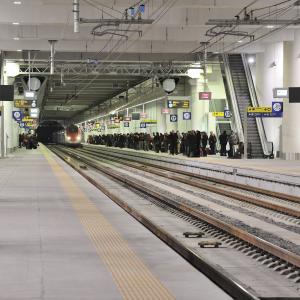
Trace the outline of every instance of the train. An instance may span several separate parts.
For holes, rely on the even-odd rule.
[[[75,147],[80,147],[82,146],[83,134],[80,128],[76,125],[72,124],[61,130],[54,132],[52,136],[53,143],[58,144]]]

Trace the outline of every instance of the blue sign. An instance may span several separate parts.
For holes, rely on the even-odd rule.
[[[12,115],[15,121],[21,121],[23,117],[23,115],[21,111],[14,111],[13,110]]]
[[[178,116],[174,114],[173,114],[171,115],[170,116],[170,122],[177,122],[178,118]]]
[[[183,112],[183,120],[191,120],[191,112]]]
[[[25,123],[24,122],[20,122],[19,127],[21,128],[25,128]]]
[[[140,124],[140,128],[146,128],[146,123],[142,122]]]
[[[232,116],[231,112],[229,111],[231,110],[224,110],[224,118],[231,118]]]
[[[283,111],[283,102],[277,101],[273,102],[272,103],[272,113],[276,113],[277,114],[281,113],[282,115]]]

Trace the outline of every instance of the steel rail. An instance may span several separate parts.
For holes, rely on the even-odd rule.
[[[194,178],[210,181],[237,188],[243,189],[247,191],[258,193],[268,196],[272,196],[284,200],[297,203],[300,203],[300,197],[272,191],[257,187],[253,187],[248,185],[243,184],[229,181],[212,177],[196,174],[189,172],[168,167],[147,162],[143,162],[143,164],[153,167],[158,167],[167,171],[173,172],[184,175],[191,176]],[[136,160],[130,158],[129,156],[136,157],[135,155],[131,155],[127,153],[125,153],[120,155],[127,155],[126,159],[132,161],[136,162]],[[103,150],[107,152],[111,155],[114,153],[110,149],[106,149],[99,146],[99,151]],[[151,160],[159,162],[163,160],[160,159],[150,158],[146,158],[147,160]],[[84,148],[96,148],[93,146],[85,145]],[[231,174],[233,173],[223,171],[227,174]],[[174,160],[174,164],[177,164]],[[207,168],[202,168],[205,169]]]
[[[108,154],[99,153],[99,151],[87,150],[80,150],[85,152],[96,154],[100,157],[104,157],[107,159],[114,161],[121,161],[125,165],[138,169],[167,178],[186,184],[212,192],[218,194],[229,197],[234,199],[252,204],[265,208],[289,215],[295,217],[300,218],[300,211],[293,208],[289,208],[282,205],[263,201],[251,196],[249,196],[237,192],[229,191],[223,188],[220,188],[214,185],[214,186],[201,182],[194,181],[195,176],[192,174],[182,174],[183,177],[169,173],[165,173],[164,171],[160,171],[159,169],[164,169],[160,166],[148,166],[147,163],[134,162],[130,163],[127,159],[118,157],[117,159],[111,152]],[[139,165],[133,165],[137,163]],[[175,170],[171,171],[174,173]],[[116,158],[111,158],[113,156]]]
[[[223,231],[256,247],[297,267],[300,268],[300,256],[267,241],[243,230],[233,225],[224,222],[218,219],[200,211],[184,203],[178,202],[146,186],[143,182],[139,182],[135,179],[125,178],[123,174],[119,174],[115,171],[101,165],[73,151],[67,150],[67,154],[76,158],[97,170],[129,186],[161,201],[192,216],[204,221]]]
[[[225,272],[213,264],[201,257],[197,253],[180,242],[165,230],[146,217],[136,209],[127,204],[121,197],[115,195],[110,188],[108,188],[103,184],[97,181],[92,178],[78,166],[77,166],[67,157],[72,156],[67,151],[67,155],[63,150],[53,146],[49,148],[53,153],[59,157],[108,197],[142,224],[174,250],[200,271],[214,282],[226,292],[235,299],[256,300],[260,299],[254,292],[247,287],[244,286],[229,274]],[[82,161],[75,155],[73,153],[75,160]],[[89,161],[86,165],[90,165]],[[110,175],[109,175],[111,177],[116,178]]]

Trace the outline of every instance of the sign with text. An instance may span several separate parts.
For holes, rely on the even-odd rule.
[[[212,112],[212,116],[217,117],[224,117],[224,112]]]
[[[188,100],[167,100],[167,107],[170,108],[189,108],[189,105],[190,101]]]
[[[272,103],[272,107],[268,107],[268,110],[264,110],[258,111],[260,110],[249,112],[248,110],[247,115],[250,118],[259,118],[257,117],[264,118],[281,118],[283,115],[283,102],[277,101],[273,102]]]
[[[124,117],[123,121],[128,122],[130,122],[132,120],[131,117],[127,116],[125,117]]]
[[[161,113],[164,114],[170,114],[171,110],[168,108],[162,108],[162,109]]]
[[[147,113],[143,112],[141,113],[140,114],[140,118],[143,119],[147,118]]]
[[[130,127],[130,123],[126,121],[124,121],[123,124],[124,127],[126,128]]]
[[[247,112],[250,113],[271,113],[272,111],[272,107],[248,107]]]
[[[211,100],[212,98],[212,93],[210,92],[199,92],[199,100]]]
[[[147,124],[157,124],[157,120],[151,119],[143,119],[143,122]]]
[[[146,123],[142,122],[140,124],[140,128],[142,129],[146,128]]]
[[[21,100],[19,99],[14,101],[14,106],[17,108],[31,108],[32,106],[32,102],[34,101],[28,100]]]
[[[276,98],[289,98],[289,90],[286,88],[274,88],[273,91],[273,97]]]
[[[224,118],[231,118],[232,116],[232,114],[230,110],[226,109],[225,111],[224,109]]]

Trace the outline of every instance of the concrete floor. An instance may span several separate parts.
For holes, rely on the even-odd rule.
[[[9,158],[0,161],[0,299],[55,299],[59,300],[108,299],[231,299],[213,283],[191,266],[162,242],[63,162],[49,154],[46,149],[38,150],[21,150]],[[141,283],[140,279],[132,280],[132,273],[142,271],[148,282]],[[138,265],[138,270],[129,269],[124,270],[124,266],[130,266],[130,262]],[[120,249],[107,240],[111,239],[121,245]],[[125,250],[128,257],[122,256]],[[92,228],[88,228],[92,224],[96,225]],[[142,297],[138,297],[139,292]]]

